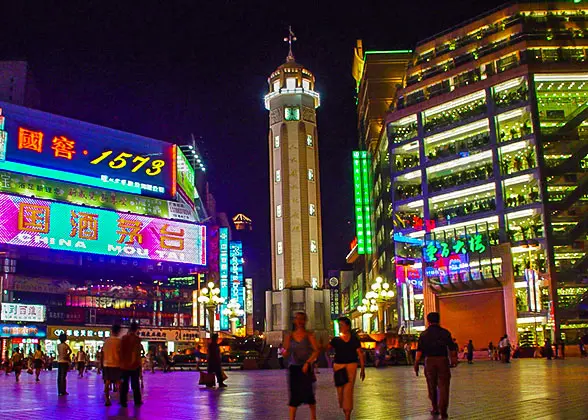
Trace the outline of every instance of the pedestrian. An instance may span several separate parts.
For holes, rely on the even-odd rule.
[[[280,369],[284,369],[285,368],[284,363],[284,354],[285,350],[283,346],[283,343],[280,343],[277,350],[277,356]]]
[[[101,374],[101,373],[103,369],[104,354],[103,347],[99,347],[99,348],[96,354],[97,372],[97,374]]]
[[[408,365],[412,365],[412,351],[411,346],[409,342],[406,342],[404,345],[404,349],[406,357],[407,363]]]
[[[203,355],[201,349],[201,345],[197,345],[195,353],[196,368],[199,373],[200,371],[200,366],[201,360]]]
[[[218,339],[218,334],[215,333],[211,335],[208,347],[207,362],[207,373],[216,375],[216,380],[219,388],[224,388],[228,386],[224,383],[222,367],[221,362],[222,362],[221,357]],[[214,383],[212,384],[208,384],[207,387],[213,387]]]
[[[166,373],[170,370],[169,363],[169,359],[167,349],[165,346],[159,345],[159,349],[158,360],[161,365],[162,370],[165,374]]]
[[[350,420],[353,407],[353,393],[355,381],[357,375],[358,361],[360,368],[360,378],[363,382],[365,378],[365,360],[359,339],[351,330],[351,322],[349,318],[345,317],[338,318],[340,336],[332,339],[329,345],[335,351],[335,358],[333,366],[335,382],[337,390],[339,405],[344,412],[346,420]]]
[[[121,375],[120,359],[121,357],[121,340],[119,336],[121,329],[121,325],[116,324],[111,327],[111,336],[105,340],[102,350],[103,354],[103,379],[104,383],[105,405],[111,406],[110,391],[111,386],[118,388],[120,383]]]
[[[13,352],[12,359],[11,357],[12,368],[15,374],[16,382],[19,382],[20,376],[22,371],[23,363],[24,363],[23,356],[20,352],[20,348],[16,348]]]
[[[57,378],[58,386],[58,395],[61,396],[68,395],[67,390],[66,383],[66,379],[68,370],[71,363],[71,356],[72,350],[66,343],[67,338],[66,334],[62,333],[59,337],[60,344],[57,347],[58,374]]]
[[[152,375],[155,371],[155,350],[152,346],[148,352],[148,357],[149,367],[151,371]]]
[[[467,356],[468,364],[472,364],[473,363],[474,349],[473,343],[470,339],[467,345]]]
[[[82,346],[80,346],[78,352],[76,356],[77,368],[79,374],[78,376],[79,378],[83,378],[86,362],[86,354]]]
[[[307,315],[303,312],[296,312],[294,320],[294,327],[291,333],[287,335],[284,344],[285,350],[284,357],[289,358],[289,414],[290,420],[295,419],[298,406],[304,404],[308,404],[310,409],[312,420],[316,420],[316,402],[313,384],[316,379],[311,368],[318,357],[319,352],[314,334],[306,330]]]
[[[41,349],[41,345],[37,343],[37,348],[33,356],[33,366],[35,370],[36,382],[40,382],[40,378],[39,378],[44,362],[43,364],[44,355]]]
[[[511,351],[511,345],[507,335],[504,335],[501,339],[499,343],[499,347],[500,357],[501,361],[505,363],[510,363]]]
[[[135,321],[130,326],[129,331],[121,340],[120,363],[121,370],[122,384],[119,391],[120,395],[120,403],[122,407],[127,407],[127,401],[129,389],[129,382],[133,390],[134,404],[138,406],[142,405],[142,400],[139,380],[140,376],[141,360],[141,352],[142,348],[141,341],[137,334],[139,326]]]
[[[489,360],[493,360],[494,348],[493,342],[491,341],[488,346],[488,354]]]
[[[547,360],[552,360],[553,356],[553,350],[551,340],[552,339],[548,338],[545,341],[544,351],[545,357],[546,355]]]
[[[7,350],[6,349],[5,354],[3,361],[3,367],[5,372],[5,376],[8,376],[10,372],[10,360],[9,351]]]
[[[561,350],[561,359],[565,359],[565,340],[562,339],[560,342]]]
[[[427,380],[428,393],[432,406],[431,415],[437,415],[441,414],[441,418],[448,418],[449,393],[451,373],[450,370],[450,352],[457,352],[457,348],[452,339],[451,333],[440,326],[440,316],[438,312],[432,312],[427,315],[428,328],[420,335],[415,360],[414,369],[417,376],[419,375],[419,364],[422,357],[425,359],[425,376]]]

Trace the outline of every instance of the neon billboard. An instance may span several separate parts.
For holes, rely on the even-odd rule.
[[[176,176],[178,189],[178,193],[190,206],[194,207],[194,201],[197,195],[195,185],[195,172],[188,160],[180,148],[177,148],[177,174]]]
[[[220,288],[220,297],[225,298],[225,302],[229,302],[229,229],[226,227],[219,227],[219,266]],[[220,329],[225,330],[229,329],[229,319],[223,312],[227,305],[220,305]]]
[[[244,285],[243,268],[243,247],[241,241],[230,241],[230,295],[231,299],[236,299],[241,306],[241,309],[245,307]]]
[[[0,169],[63,181],[70,181],[89,186],[163,198],[175,198],[176,190],[176,146],[171,144],[54,115],[9,104],[0,103],[3,113],[3,149],[0,153]]]
[[[112,256],[136,258],[149,260],[206,265],[206,230],[205,226],[93,208],[85,207],[30,198],[0,194],[0,243],[4,244]]]
[[[372,233],[371,230],[371,208],[370,195],[371,185],[369,176],[370,172],[371,159],[366,151],[353,151],[353,158],[354,196],[354,203],[356,223],[357,249],[358,254],[371,254]]]

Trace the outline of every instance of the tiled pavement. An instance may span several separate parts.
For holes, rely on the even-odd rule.
[[[198,374],[194,372],[182,372],[145,374],[145,404],[137,410],[130,403],[128,409],[120,408],[116,402],[110,407],[104,407],[100,377],[93,373],[81,380],[72,371],[68,376],[69,396],[57,398],[56,393],[56,372],[43,372],[41,382],[36,384],[33,377],[24,373],[19,384],[15,384],[13,375],[0,377],[0,419],[70,420],[117,419],[131,418],[136,419],[287,419],[287,388],[285,371],[229,371],[228,388],[223,390],[207,390],[197,386]],[[515,360],[509,365],[492,362],[479,362],[472,365],[463,364],[453,370],[451,394],[450,417],[457,419],[588,419],[588,359],[548,360]],[[429,419],[425,380],[422,375],[416,378],[409,367],[392,367],[383,369],[368,368],[366,382],[356,384],[356,405],[354,419]],[[317,397],[319,419],[340,419],[342,414],[338,410],[331,375],[324,368],[318,376]],[[309,419],[308,408],[302,407],[298,418]]]

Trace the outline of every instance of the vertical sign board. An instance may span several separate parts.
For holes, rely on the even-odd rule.
[[[254,303],[253,292],[253,279],[251,278],[246,278],[245,281],[245,291],[246,295],[245,300],[245,312],[248,314],[253,314],[253,307]]]
[[[220,296],[227,301],[229,300],[229,229],[226,227],[219,227],[219,266],[220,288]],[[223,314],[226,305],[220,305],[220,329],[225,330],[229,329],[229,321],[227,316]]]
[[[244,295],[243,290],[244,285],[243,272],[243,247],[241,241],[230,241],[230,290],[230,298],[235,300],[241,305],[241,309],[245,307]]]
[[[176,169],[177,173],[176,178],[177,179],[178,193],[184,200],[189,205],[194,208],[195,204],[194,201],[196,196],[195,187],[195,172],[184,154],[178,146],[177,151],[177,165]]]
[[[372,237],[371,228],[370,182],[370,159],[366,151],[353,151],[353,158],[354,195],[354,202],[356,222],[356,232],[358,244],[357,243],[358,254],[367,254],[371,248]]]

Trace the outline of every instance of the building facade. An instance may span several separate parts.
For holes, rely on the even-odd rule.
[[[311,72],[295,61],[293,55],[289,54],[286,62],[269,76],[269,92],[265,98],[265,104],[269,112],[269,147],[272,259],[272,290],[266,293],[266,326],[269,331],[281,332],[290,328],[292,316],[296,311],[306,311],[310,327],[316,330],[326,330],[329,323],[328,291],[322,290],[323,273],[320,187],[316,109],[319,105],[319,96],[315,90],[315,79]]]
[[[437,309],[460,343],[470,340],[485,344],[507,334],[522,347],[542,344],[545,338],[575,340],[587,323],[582,304],[586,299],[587,265],[588,197],[586,120],[588,116],[586,84],[587,25],[585,5],[570,2],[547,4],[518,4],[504,6],[418,44],[407,70],[405,86],[398,91],[396,102],[386,117],[380,140],[388,139],[391,175],[391,214],[394,226],[392,240],[394,250],[393,269],[401,309],[399,328],[422,330],[424,313]]]

